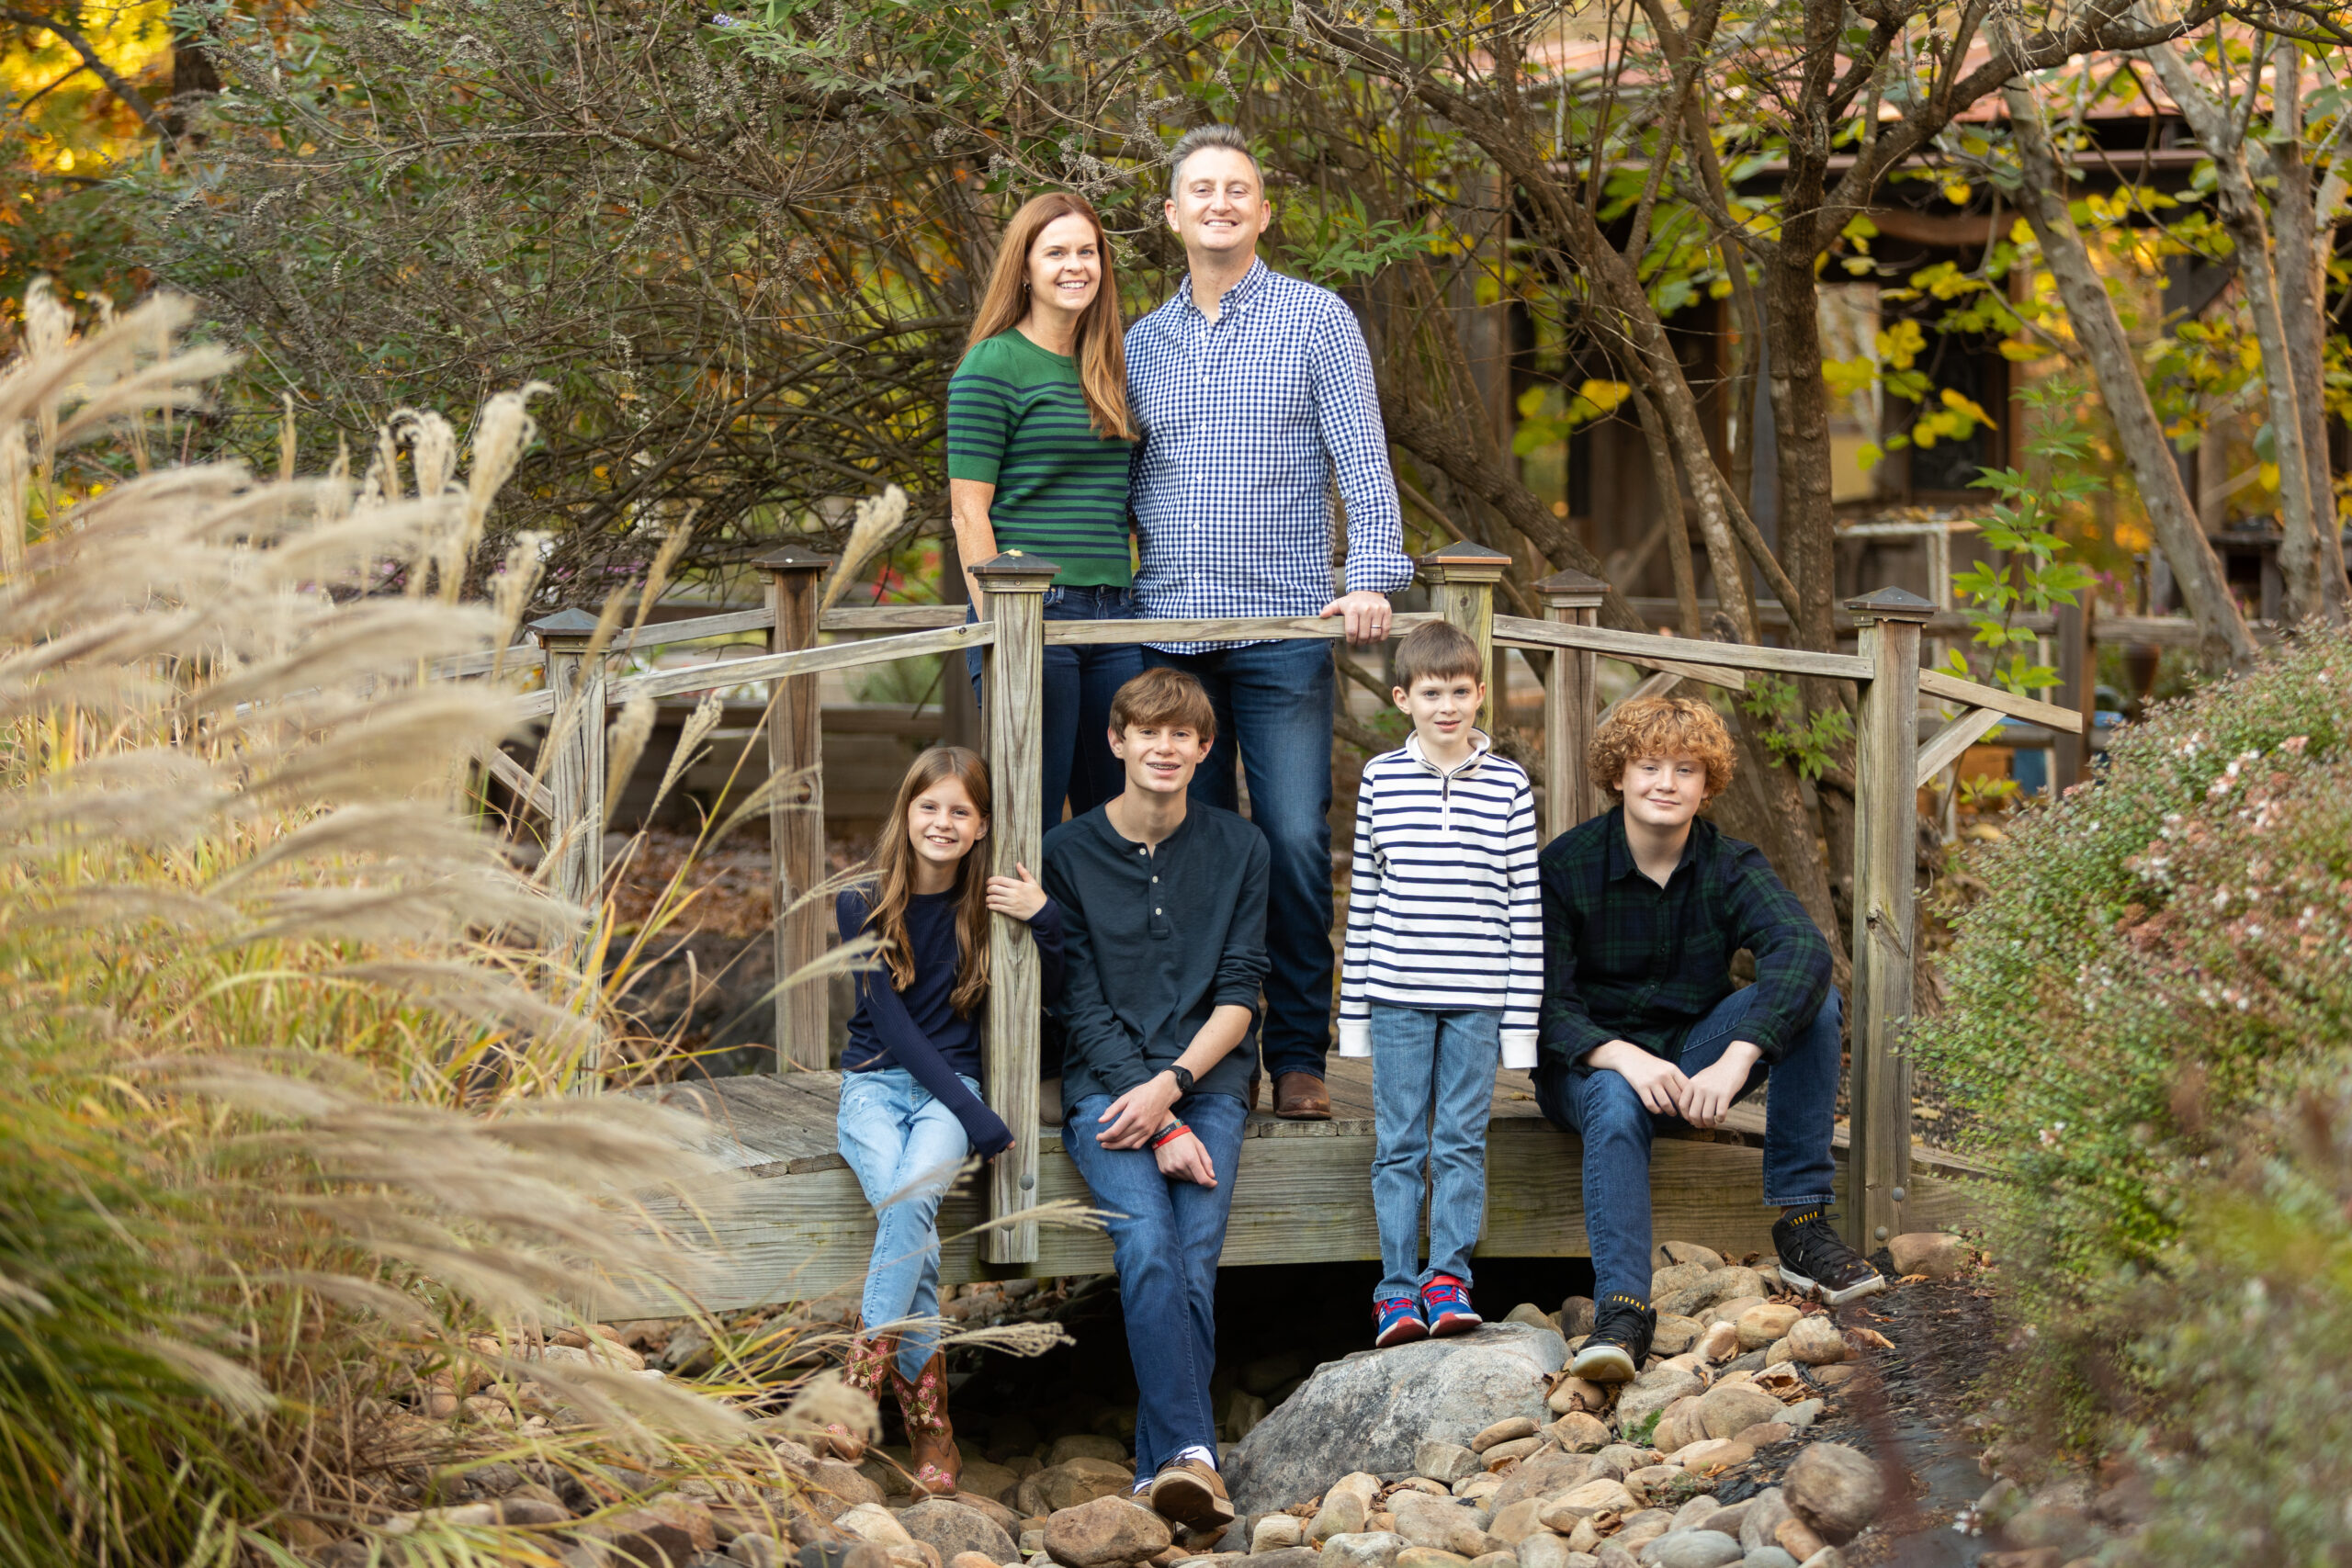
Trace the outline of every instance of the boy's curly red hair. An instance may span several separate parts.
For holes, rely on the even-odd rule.
[[[1622,800],[1622,781],[1628,764],[1640,757],[1690,756],[1705,767],[1707,797],[1712,800],[1726,789],[1734,775],[1736,754],[1732,739],[1720,716],[1706,703],[1687,697],[1654,696],[1624,702],[1596,732],[1588,750],[1591,778],[1613,800]]]

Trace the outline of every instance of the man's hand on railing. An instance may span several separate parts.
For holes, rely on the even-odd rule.
[[[1351,643],[1361,646],[1379,643],[1388,636],[1393,611],[1385,595],[1372,591],[1357,591],[1346,593],[1324,606],[1318,613],[1319,619],[1344,615],[1346,637]]]

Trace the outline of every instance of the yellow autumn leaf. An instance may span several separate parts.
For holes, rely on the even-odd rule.
[[[1947,200],[1957,206],[1966,206],[1971,198],[1973,190],[1968,180],[1947,180],[1942,188],[1942,192]]]

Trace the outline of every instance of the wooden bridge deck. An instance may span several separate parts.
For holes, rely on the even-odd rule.
[[[874,1234],[874,1217],[834,1144],[839,1073],[801,1070],[658,1087],[639,1094],[709,1119],[705,1150],[724,1170],[682,1200],[663,1199],[656,1213],[692,1235],[706,1225],[716,1249],[698,1277],[683,1281],[707,1310],[724,1312],[854,1290],[865,1270]],[[1374,1140],[1369,1062],[1330,1060],[1331,1122],[1290,1123],[1260,1112],[1248,1121],[1223,1261],[1224,1266],[1375,1259],[1379,1249],[1368,1183]],[[1541,1118],[1525,1072],[1498,1075],[1487,1145],[1488,1207],[1479,1254],[1500,1257],[1587,1256],[1577,1144]],[[1656,1232],[1738,1251],[1769,1250],[1771,1213],[1760,1203],[1762,1108],[1742,1105],[1719,1133],[1661,1140],[1652,1161]],[[1110,1244],[1100,1233],[1045,1225],[1034,1264],[984,1265],[969,1229],[983,1218],[982,1194],[969,1179],[943,1206],[943,1283],[1018,1274],[1056,1275],[1108,1272]],[[1966,1158],[1915,1145],[1904,1216],[1913,1229],[1954,1225],[1971,1218],[1973,1197],[1961,1179],[1978,1168]],[[1046,1080],[1042,1095],[1036,1201],[1091,1199],[1060,1143],[1058,1080]],[[655,1315],[676,1309],[651,1299],[599,1301],[604,1313]],[[1846,1129],[1836,1134],[1840,1199],[1846,1192]]]

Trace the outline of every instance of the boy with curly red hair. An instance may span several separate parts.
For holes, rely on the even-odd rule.
[[[1546,945],[1535,1091],[1544,1115],[1583,1140],[1583,1196],[1596,1276],[1596,1326],[1572,1363],[1575,1375],[1600,1382],[1633,1379],[1649,1350],[1657,1318],[1647,1299],[1652,1260],[1649,1155],[1655,1131],[1672,1121],[1713,1128],[1735,1102],[1769,1082],[1763,1201],[1784,1211],[1772,1228],[1784,1285],[1835,1305],[1885,1288],[1883,1277],[1840,1239],[1827,1217],[1834,1169],[1830,1147],[1840,1066],[1840,1001],[1831,984],[1831,947],[1756,847],[1727,837],[1698,813],[1731,782],[1736,759],[1729,732],[1712,706],[1686,697],[1630,700],[1600,728],[1589,748],[1591,773],[1618,805],[1555,839],[1538,859]],[[1736,987],[1729,964],[1742,948],[1755,959],[1755,984]]]

